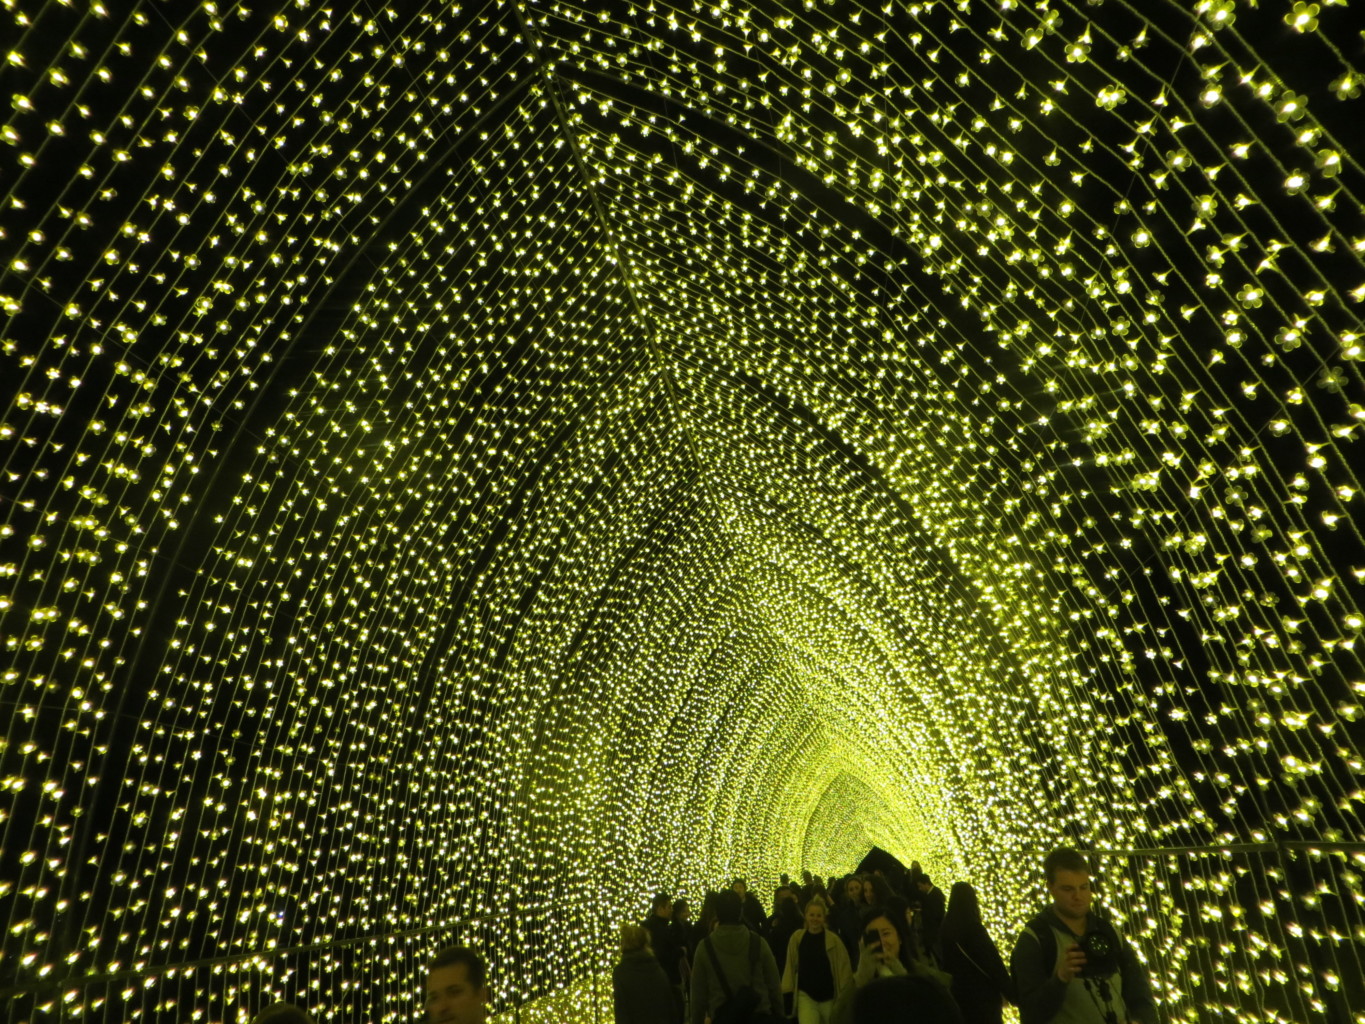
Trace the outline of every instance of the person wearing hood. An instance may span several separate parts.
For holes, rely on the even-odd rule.
[[[651,947],[649,931],[641,925],[626,923],[621,926],[620,938],[621,958],[614,968],[612,976],[615,1024],[682,1024],[674,989]]]
[[[712,1018],[729,996],[746,987],[751,988],[758,999],[751,1020],[772,1020],[780,1016],[783,1004],[776,961],[767,943],[743,924],[741,903],[738,893],[731,889],[721,892],[716,899],[717,926],[699,945],[693,967],[691,987],[691,1024],[703,1024],[707,1018]]]
[[[1114,925],[1091,908],[1092,892],[1089,865],[1078,851],[1061,847],[1047,854],[1043,869],[1053,903],[1029,922],[1019,936],[1011,956],[1011,975],[1016,991],[1022,1024],[1111,1024],[1115,1021],[1133,1024],[1156,1024],[1156,1010],[1146,973],[1131,946],[1120,936]]]

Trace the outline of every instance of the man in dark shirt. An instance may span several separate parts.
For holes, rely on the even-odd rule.
[[[681,993],[681,968],[682,946],[679,940],[679,932],[672,919],[673,901],[667,893],[660,892],[653,897],[651,914],[642,924],[650,933],[652,948],[671,984]]]
[[[923,932],[922,938],[926,949],[937,958],[938,954],[938,934],[946,913],[946,898],[941,889],[935,886],[928,875],[921,873],[914,881],[919,894],[920,910]]]
[[[739,897],[741,904],[741,915],[742,923],[751,930],[763,935],[766,922],[763,910],[757,899],[748,893],[746,881],[742,878],[734,878],[730,887]]]
[[[1086,858],[1073,848],[1057,848],[1044,860],[1044,874],[1053,903],[1026,924],[1016,943],[1010,965],[1023,1024],[1110,1024],[1113,1020],[1133,1024],[1155,1024],[1157,1016],[1147,974],[1132,948],[1113,924],[1093,908],[1090,870]],[[1083,937],[1098,935],[1107,954],[1093,963],[1079,944]]]

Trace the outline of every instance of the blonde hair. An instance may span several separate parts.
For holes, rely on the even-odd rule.
[[[620,930],[620,947],[623,954],[629,953],[637,950],[650,948],[650,932],[641,925],[627,922],[622,924]]]
[[[828,916],[829,911],[829,907],[823,897],[815,895],[808,900],[803,911],[813,905],[819,905],[825,912]]]

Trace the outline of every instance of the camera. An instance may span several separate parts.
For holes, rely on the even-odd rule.
[[[1086,961],[1079,973],[1081,978],[1105,978],[1119,969],[1118,950],[1107,932],[1092,929],[1084,933],[1077,941],[1077,946],[1085,955]]]

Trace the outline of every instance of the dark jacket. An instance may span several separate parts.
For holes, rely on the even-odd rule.
[[[936,957],[938,953],[938,934],[946,914],[946,898],[942,890],[934,885],[926,892],[918,893],[922,928],[922,938],[925,950]]]
[[[615,1024],[681,1024],[678,1002],[663,968],[649,950],[641,949],[625,954],[615,967],[612,974],[615,1019]]]
[[[1147,975],[1132,948],[1119,934],[1113,924],[1092,910],[1087,920],[1087,928],[1105,931],[1112,946],[1118,949],[1118,967],[1109,977],[1093,979],[1077,978],[1066,984],[1059,980],[1055,973],[1077,937],[1050,906],[1030,921],[1021,933],[1011,955],[1010,972],[1018,999],[1021,1024],[1079,1024],[1092,1021],[1102,1024],[1106,1016],[1101,1007],[1110,1008],[1116,1020],[1145,1024],[1155,1024],[1156,1012]]]
[[[750,985],[760,997],[756,1013],[782,1016],[783,1004],[775,959],[766,942],[742,924],[720,924],[710,935],[710,949],[705,941],[699,946],[693,968],[691,990],[691,1024],[702,1024],[706,1016],[712,1016],[725,999],[724,989],[716,972],[718,968],[722,970],[732,993],[743,985]],[[757,955],[756,969],[751,976],[751,957],[756,948]],[[720,964],[713,963],[711,955],[713,948]]]
[[[752,893],[747,893],[741,903],[741,915],[743,923],[752,930],[761,934],[765,933],[766,920],[762,906]]]
[[[779,974],[785,970],[785,960],[790,939],[793,934],[804,929],[803,919],[793,904],[788,903],[779,908],[779,912],[767,921],[767,941],[773,953]]]
[[[940,966],[952,976],[951,992],[961,1009],[965,1024],[999,1024],[1002,1020],[1002,997],[1014,1002],[1013,987],[1000,953],[984,926],[979,921],[961,934],[941,934],[941,951]]]
[[[662,967],[670,984],[681,985],[680,961],[685,948],[685,941],[679,942],[680,929],[671,919],[652,914],[641,923],[650,933],[652,946],[655,956]]]
[[[855,963],[859,956],[862,931],[861,922],[862,911],[866,908],[866,904],[855,904],[846,899],[836,904],[831,913],[829,924],[842,940],[849,955],[850,963]]]

